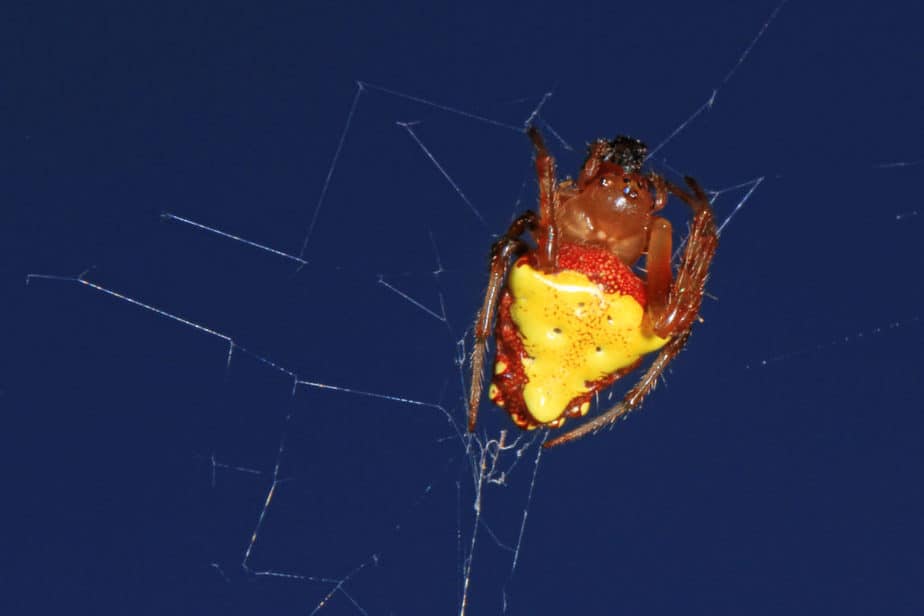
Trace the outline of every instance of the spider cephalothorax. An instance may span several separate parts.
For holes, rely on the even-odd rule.
[[[641,403],[665,368],[685,344],[698,314],[709,266],[717,244],[717,232],[708,198],[693,178],[685,178],[692,194],[653,173],[641,173],[647,149],[643,143],[630,137],[594,141],[577,179],[557,182],[555,164],[535,127],[527,131],[535,146],[540,198],[539,216],[529,210],[514,221],[492,250],[489,284],[477,321],[469,407],[469,429],[474,430],[481,393],[486,343],[496,314],[497,355],[489,395],[522,428],[559,427],[568,419],[586,415],[594,395],[637,367],[648,352],[660,351],[652,364],[619,404],[594,419],[546,443],[546,448],[569,441],[613,423]],[[676,281],[672,269],[672,228],[667,219],[654,215],[666,205],[669,193],[679,197],[693,209],[693,220]],[[646,255],[644,281],[631,268],[642,255]],[[535,248],[520,238],[527,231],[535,238]]]

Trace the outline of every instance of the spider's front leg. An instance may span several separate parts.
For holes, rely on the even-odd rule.
[[[530,126],[527,133],[533,143],[536,152],[535,163],[539,187],[539,205],[540,212],[538,229],[536,234],[538,265],[545,271],[552,271],[557,269],[559,234],[557,224],[557,218],[560,207],[560,196],[556,172],[555,159],[550,155],[538,130],[534,126]]]
[[[689,338],[692,324],[698,315],[709,267],[718,243],[717,231],[708,197],[696,181],[688,177],[686,181],[692,191],[692,195],[670,183],[664,183],[670,192],[681,198],[693,209],[694,215],[682,262],[676,279],[671,284],[671,248],[670,225],[666,220],[656,218],[653,223],[646,262],[647,272],[648,309],[645,316],[651,329],[659,336],[671,338],[636,384],[615,407],[569,432],[545,443],[544,447],[549,448],[575,440],[612,424],[641,404],[644,399],[654,388],[667,366],[682,349]]]
[[[707,196],[703,190],[693,178],[686,176],[685,181],[692,191],[692,195],[676,185],[668,182],[667,186],[671,193],[679,197],[689,205],[693,211],[693,217],[682,260],[676,280],[669,286],[666,298],[657,298],[655,302],[660,302],[664,307],[650,313],[652,319],[651,325],[655,333],[663,337],[669,336],[689,329],[698,315],[710,264],[718,244],[718,235],[713,212]]]
[[[476,320],[474,336],[475,340],[471,362],[472,372],[469,401],[468,418],[468,430],[473,432],[477,421],[478,409],[483,388],[483,372],[487,341],[490,334],[500,295],[507,277],[512,259],[529,249],[519,238],[527,230],[534,232],[540,224],[537,215],[531,211],[526,211],[512,223],[505,234],[492,246],[489,280],[483,303]]]

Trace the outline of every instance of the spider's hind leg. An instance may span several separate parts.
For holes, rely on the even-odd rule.
[[[640,405],[644,399],[655,387],[658,380],[668,365],[684,346],[689,338],[690,331],[688,330],[682,334],[670,340],[661,350],[656,358],[636,384],[616,406],[593,419],[562,435],[547,441],[543,444],[543,448],[550,448],[573,441],[611,425]]]

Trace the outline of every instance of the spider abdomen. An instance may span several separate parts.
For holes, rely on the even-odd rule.
[[[560,426],[566,417],[586,414],[591,396],[639,364],[641,357],[664,346],[668,340],[647,331],[643,324],[646,304],[644,283],[614,255],[605,249],[564,243],[559,249],[558,268],[553,272],[542,272],[528,255],[522,258],[512,267],[500,305],[496,329],[497,355],[490,397],[509,412],[514,421],[522,427]]]

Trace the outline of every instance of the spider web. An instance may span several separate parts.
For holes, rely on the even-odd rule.
[[[291,382],[292,403],[282,403],[281,433],[273,464],[252,467],[226,461],[236,459],[244,446],[231,448],[229,453],[211,451],[202,455],[208,468],[210,488],[217,490],[230,474],[263,481],[266,491],[240,562],[212,562],[208,564],[224,582],[233,583],[232,567],[237,566],[247,576],[303,582],[329,588],[310,613],[318,613],[336,599],[345,601],[360,613],[368,613],[349,588],[357,577],[381,564],[382,552],[373,549],[341,578],[301,573],[295,561],[290,568],[265,568],[254,563],[269,560],[258,556],[273,531],[268,528],[268,520],[276,515],[277,502],[292,497],[284,492],[299,492],[297,500],[309,499],[320,483],[315,479],[300,489],[292,485],[319,463],[310,459],[311,441],[319,437],[306,434],[311,428],[298,424],[319,422],[311,413],[347,413],[330,410],[329,396],[322,396],[315,405],[308,391],[374,400],[379,409],[386,403],[424,410],[445,421],[444,436],[431,436],[427,447],[450,444],[439,449],[458,449],[435,477],[421,481],[421,493],[400,501],[412,503],[411,510],[424,506],[440,476],[452,472],[454,458],[459,458],[463,472],[449,486],[455,486],[457,511],[455,532],[459,574],[458,613],[464,614],[468,606],[474,560],[481,541],[492,542],[491,549],[510,559],[509,578],[515,573],[541,457],[544,432],[522,433],[506,429],[469,435],[464,432],[464,393],[468,380],[469,316],[458,329],[450,322],[440,278],[446,273],[434,232],[428,232],[432,256],[429,269],[396,274],[375,273],[375,282],[417,311],[444,325],[449,335],[446,342],[455,342],[454,364],[458,372],[458,389],[448,400],[445,385],[437,402],[414,399],[397,394],[368,391],[332,382],[315,381],[250,348],[231,335],[98,283],[91,269],[74,276],[31,274],[26,279],[72,282],[218,340],[227,346],[226,369],[230,375],[234,362],[250,360],[260,368],[277,372]],[[316,267],[308,257],[334,176],[361,99],[367,93],[381,93],[493,128],[522,134],[530,123],[537,122],[567,150],[574,150],[554,128],[544,121],[540,113],[552,93],[543,94],[522,122],[512,125],[381,86],[359,81],[299,253],[290,253],[167,210],[161,214],[161,220],[182,225],[298,265],[297,274]],[[506,487],[510,477],[522,475],[526,490],[518,525],[505,529],[505,539],[498,535],[483,514],[486,500],[496,497],[488,488],[494,486]],[[403,129],[485,233],[491,225],[417,133],[418,123],[398,121],[394,124]],[[723,230],[765,178],[760,177],[735,185],[710,191],[714,202],[724,194],[735,194],[737,199],[719,224]],[[402,289],[415,274],[432,274],[431,306]],[[674,137],[706,107],[702,107],[673,131]],[[512,216],[524,208],[520,194],[513,203]],[[352,268],[335,264],[331,269],[339,277]],[[532,172],[529,164],[518,192],[522,193]],[[348,275],[371,279],[373,272],[355,271]],[[398,534],[403,523],[397,521],[389,532]],[[357,447],[353,438],[347,437],[345,447]],[[331,427],[329,433],[347,434],[344,429]],[[298,446],[293,446],[294,434],[298,434]],[[367,495],[373,490],[368,487],[361,491]],[[474,500],[470,508],[462,504]],[[375,327],[389,326],[376,322]]]
[[[158,498],[158,511],[192,505],[194,513],[179,515],[177,527],[195,537],[200,558],[183,569],[227,606],[325,613],[513,611],[530,589],[538,558],[524,550],[575,524],[569,519],[533,528],[546,460],[538,446],[543,434],[522,434],[510,428],[500,414],[484,413],[483,427],[471,439],[463,431],[470,325],[483,284],[485,249],[514,214],[534,203],[530,149],[520,131],[534,121],[546,132],[563,174],[578,167],[584,134],[555,114],[559,91],[482,104],[477,112],[375,83],[357,83],[340,129],[325,131],[328,149],[314,154],[319,196],[304,230],[288,228],[305,218],[300,205],[264,203],[246,212],[223,212],[219,204],[167,209],[139,267],[160,250],[171,250],[182,271],[130,271],[121,279],[109,279],[105,263],[76,275],[31,275],[30,285],[51,280],[76,283],[97,293],[86,321],[112,318],[108,302],[140,308],[133,322],[111,326],[129,334],[123,358],[156,353],[162,362],[180,362],[177,353],[193,357],[192,363],[144,370],[142,381],[119,371],[112,378],[172,409],[160,434],[182,428],[185,451],[165,458],[149,450],[126,456],[127,480],[137,484],[158,475],[174,489],[188,481],[187,492]],[[773,6],[705,100],[681,121],[664,126],[650,162],[664,172],[683,175],[689,158],[675,142],[704,122],[785,5]],[[737,361],[738,371],[763,369],[862,338],[915,327],[917,315],[882,320],[842,337],[822,338]],[[729,222],[771,182],[771,169],[758,174],[720,175],[727,183],[708,185],[727,240]],[[919,164],[912,160],[869,163],[868,169],[899,170]],[[915,221],[917,210],[905,207],[890,214],[898,224]],[[177,462],[193,450],[193,471]],[[773,171],[777,183],[795,166]],[[123,257],[136,250],[122,245]]]

